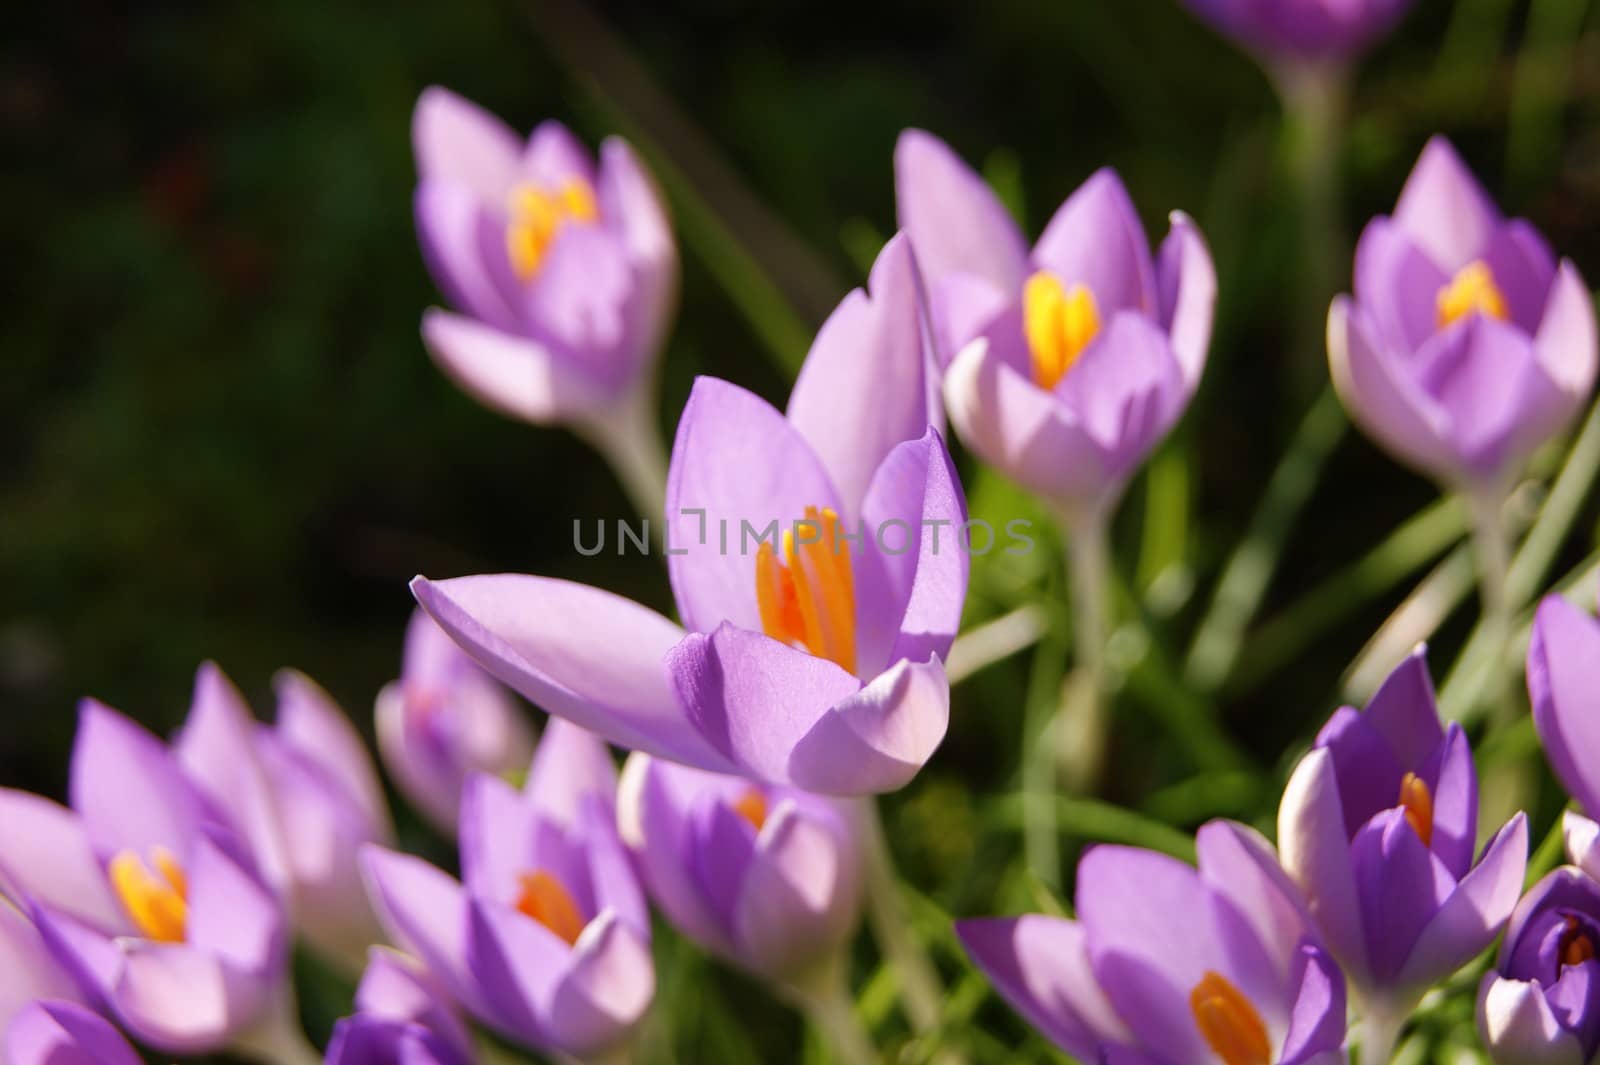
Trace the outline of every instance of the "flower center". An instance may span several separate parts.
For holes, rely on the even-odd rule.
[[[1100,331],[1101,323],[1097,304],[1093,294],[1086,286],[1077,283],[1068,290],[1055,274],[1039,270],[1026,281],[1023,296],[1024,333],[1028,344],[1035,383],[1045,390],[1052,389],[1071,368]]]
[[[113,889],[133,923],[146,938],[161,942],[177,943],[185,941],[188,910],[186,876],[175,856],[164,847],[155,847],[150,852],[149,863],[132,849],[120,852],[109,863],[108,876]]]
[[[755,580],[758,606],[764,632],[769,636],[830,660],[852,673],[856,672],[855,609],[852,566],[848,549],[841,539],[839,518],[833,509],[807,506],[804,519],[782,533],[782,561],[769,542],[762,541],[757,551]]]
[[[538,272],[551,245],[563,226],[569,223],[589,224],[598,218],[598,210],[594,192],[584,179],[573,177],[554,190],[529,183],[518,185],[511,193],[508,205],[509,220],[505,232],[506,247],[513,270],[520,281],[527,282]]]
[[[1225,1065],[1270,1065],[1272,1054],[1267,1029],[1259,1014],[1242,992],[1223,976],[1208,970],[1190,992],[1191,1011],[1201,1034],[1210,1048]]]
[[[1570,915],[1565,917],[1566,929],[1560,941],[1559,955],[1563,967],[1580,965],[1597,957],[1595,943],[1584,930],[1576,917]]]
[[[1488,266],[1482,260],[1476,260],[1463,267],[1438,293],[1436,299],[1438,325],[1441,329],[1476,312],[1500,320],[1508,319],[1509,313],[1503,293],[1497,285]]]
[[[768,814],[768,807],[766,798],[758,789],[750,788],[731,805],[734,812],[751,824],[758,833],[763,829]]]
[[[1427,786],[1415,773],[1407,772],[1402,779],[1399,792],[1399,805],[1403,808],[1405,817],[1425,847],[1430,846],[1433,827],[1433,799]]]
[[[559,878],[543,869],[522,874],[519,878],[520,892],[516,906],[518,911],[542,924],[570,945],[576,943],[586,924],[576,903]]]

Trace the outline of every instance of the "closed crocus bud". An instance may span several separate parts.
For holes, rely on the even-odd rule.
[[[1591,293],[1570,261],[1557,262],[1542,237],[1524,220],[1505,220],[1448,142],[1439,136],[1427,144],[1404,188],[1393,216],[1376,217],[1363,231],[1356,253],[1353,296],[1335,299],[1328,320],[1329,368],[1344,405],[1365,432],[1400,460],[1454,487],[1494,498],[1517,476],[1534,448],[1561,432],[1588,399],[1596,374],[1596,327]]]
[[[447,1002],[431,977],[414,962],[390,950],[374,948],[355,997],[356,1014],[337,1023],[326,1056],[327,1065],[473,1065],[477,1061],[470,1034],[453,1007]]]
[[[1485,976],[1479,988],[1478,1021],[1483,1041],[1496,1065],[1582,1065],[1592,1060],[1600,1046],[1600,1002],[1593,989],[1600,984],[1600,885],[1577,868],[1563,867],[1548,874],[1520,901],[1510,921],[1495,969]]]
[[[1095,173],[1061,206],[1031,251],[1016,224],[983,180],[939,139],[918,129],[902,133],[894,156],[899,220],[911,240],[926,278],[937,350],[946,367],[943,392],[952,425],[965,444],[988,463],[1062,510],[1094,513],[1113,503],[1134,471],[1185,411],[1205,364],[1216,291],[1214,266],[1201,235],[1187,215],[1174,213],[1171,232],[1153,257],[1142,223],[1119,177],[1109,169]]]
[[[445,993],[483,1023],[519,1044],[580,1058],[596,1057],[626,1047],[652,999],[655,989],[646,903],[615,825],[616,770],[600,741],[565,722],[552,721],[540,744],[525,788],[519,792],[499,778],[479,774],[469,781],[460,819],[461,881],[412,856],[370,847],[363,853],[369,887],[391,936],[423,962]]]
[[[1184,0],[1187,7],[1219,31],[1265,59],[1286,63],[1300,61],[1344,61],[1354,56],[1391,29],[1404,15],[1415,0]]]
[[[625,765],[619,796],[619,825],[651,897],[680,931],[712,953],[779,984],[804,990],[826,978],[853,934],[859,918],[861,898],[861,844],[850,807],[819,796],[682,767],[635,752]]]
[[[375,714],[378,748],[386,770],[404,796],[441,832],[453,836],[456,830],[464,781],[477,771],[500,775],[524,771],[532,755],[535,740],[524,710],[508,692],[473,662],[420,607],[413,615],[407,629],[401,678],[385,687],[378,697]]]
[[[142,1060],[119,1031],[101,1016],[72,1001],[45,1000],[31,1003],[18,1012],[7,1028],[0,1028],[3,1035],[4,1061],[9,1065],[142,1065]]]
[[[431,309],[423,318],[422,335],[437,364],[464,390],[495,410],[536,424],[565,423],[585,433],[614,459],[637,460],[639,448],[658,448],[650,403],[655,364],[676,299],[678,262],[672,231],[653,181],[626,142],[614,137],[601,144],[598,161],[562,124],[546,120],[525,139],[489,113],[445,89],[424,90],[415,109],[412,131],[419,178],[415,199],[416,222],[427,266],[457,313]]]
[[[1326,945],[1342,965],[1365,1009],[1400,1017],[1426,988],[1452,974],[1495,940],[1520,895],[1527,856],[1527,819],[1520,812],[1496,833],[1477,860],[1477,780],[1471,751],[1459,724],[1442,727],[1421,646],[1391,673],[1363,713],[1347,706],[1335,712],[1295,770],[1283,794],[1279,815],[1279,846],[1284,867],[1305,895]]]
[[[1564,813],[1564,836],[1569,859],[1592,877],[1600,877],[1600,825],[1590,818],[1600,814],[1600,623],[1557,594],[1542,600],[1536,615],[1528,652],[1526,673],[1536,729],[1549,762],[1561,784],[1584,811]]]

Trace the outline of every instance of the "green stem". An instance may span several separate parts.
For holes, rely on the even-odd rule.
[[[1090,794],[1096,788],[1103,770],[1108,731],[1106,641],[1108,636],[1109,564],[1106,518],[1099,513],[1065,516],[1067,565],[1073,610],[1074,673],[1063,695],[1051,733],[1063,785],[1074,794]]]
[[[321,1065],[324,1056],[306,1038],[300,1026],[294,988],[286,982],[282,990],[269,1002],[256,1022],[236,1039],[229,1049],[240,1055],[272,1065]]]
[[[653,381],[646,381],[636,388],[613,408],[574,426],[574,431],[591,445],[610,465],[629,500],[640,516],[649,522],[652,537],[659,546],[663,542],[667,467],[666,452],[657,422],[654,401],[656,393]]]
[[[1405,1019],[1405,1012],[1391,1012],[1386,1010],[1368,1008],[1359,1021],[1358,1037],[1360,1050],[1359,1065],[1389,1065],[1393,1057],[1396,1043]]]
[[[842,1065],[877,1065],[881,1060],[866,1029],[857,1014],[845,978],[845,968],[840,957],[824,964],[811,978],[787,989],[788,995],[832,1049],[836,1059]]]
[[[1498,492],[1473,492],[1468,499],[1472,514],[1472,531],[1482,604],[1483,623],[1492,664],[1491,671],[1493,682],[1485,692],[1485,699],[1490,700],[1491,720],[1495,727],[1504,728],[1515,720],[1517,709],[1507,659],[1513,621],[1507,590],[1507,579],[1511,563],[1510,545],[1503,515],[1503,495]]]

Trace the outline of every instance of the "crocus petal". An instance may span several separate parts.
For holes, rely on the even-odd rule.
[[[381,1019],[422,1024],[442,1037],[466,1059],[470,1058],[471,1037],[455,1010],[446,1005],[441,992],[427,972],[407,957],[387,948],[373,948],[355,996],[356,1007],[362,1014]]]
[[[70,767],[69,792],[73,809],[80,815],[94,849],[104,858],[127,848],[143,855],[158,845],[179,853],[197,836],[201,821],[200,801],[167,748],[160,740],[127,717],[95,701],[83,701]]]
[[[1563,426],[1571,411],[1570,404],[1539,365],[1527,334],[1497,319],[1476,315],[1441,331],[1417,353],[1420,381],[1446,415],[1445,438],[1465,476],[1492,484],[1516,468],[1539,443]]]
[[[1416,350],[1438,330],[1437,294],[1449,281],[1449,277],[1419,245],[1391,219],[1379,216],[1364,228],[1357,244],[1353,279],[1355,299],[1371,316],[1377,331],[1407,352]]]
[[[546,347],[557,359],[592,383],[605,398],[618,396],[634,378],[640,353],[631,341],[629,306],[633,291],[634,271],[619,237],[597,226],[565,226],[557,233],[536,274],[520,294],[523,319],[532,338]]]
[[[460,867],[465,888],[475,896],[506,901],[517,897],[519,877],[533,868],[533,853],[540,815],[539,809],[505,780],[478,772],[468,779],[463,790],[459,828]]]
[[[475,1013],[482,1009],[482,1000],[476,992],[467,963],[468,922],[466,898],[458,882],[422,859],[372,846],[362,850],[362,863],[374,905],[395,942],[418,957],[433,975],[438,978],[450,996]]]
[[[555,989],[547,1024],[552,1043],[572,1054],[591,1054],[626,1040],[644,1016],[655,994],[655,974],[648,943],[634,928],[611,913],[604,913],[587,927],[573,948],[572,960]]]
[[[610,137],[601,144],[597,194],[602,217],[608,226],[619,233],[630,262],[634,265],[634,289],[629,299],[630,337],[637,347],[636,360],[650,359],[661,347],[677,298],[679,282],[678,252],[669,219],[658,187],[631,147],[619,138]]]
[[[411,587],[420,604],[487,671],[543,708],[621,746],[645,750],[678,761],[724,772],[730,765],[696,730],[677,702],[661,664],[668,651],[684,636],[681,628],[647,608],[604,591],[570,582],[522,575],[489,575],[435,582],[418,577]]]
[[[264,983],[281,961],[284,953],[283,918],[278,900],[246,870],[209,840],[202,838],[191,854],[187,873],[188,889],[187,941],[195,948],[216,957],[230,967],[257,977]]]
[[[433,85],[421,93],[412,118],[412,140],[420,176],[425,180],[434,179],[457,184],[485,200],[500,202],[515,184],[522,147],[520,140],[505,123],[471,102],[445,89]]]
[[[66,972],[57,965],[35,927],[18,909],[0,898],[0,1034],[4,1033],[14,1017],[28,1003],[37,999],[79,1000],[79,993]]]
[[[1478,790],[1475,768],[1469,743],[1459,724],[1452,722],[1441,755],[1438,776],[1432,792],[1433,809],[1430,847],[1456,879],[1463,878],[1471,866],[1477,839]]]
[[[1585,1058],[1581,1044],[1573,1033],[1563,1028],[1553,1013],[1538,982],[1504,979],[1497,972],[1486,973],[1480,985],[1477,1015],[1480,1036],[1497,1065],[1584,1065]]]
[[[142,1060],[114,1027],[96,1013],[69,1001],[50,1000],[30,1003],[7,1026],[0,1017],[0,1035],[4,1035],[2,1058],[11,1065],[141,1065]]]
[[[1332,756],[1326,749],[1312,749],[1297,766],[1284,790],[1278,817],[1279,858],[1286,872],[1305,894],[1309,910],[1329,946],[1354,983],[1365,983],[1368,978],[1366,940]]]
[[[1482,253],[1500,220],[1500,214],[1480,184],[1447,139],[1437,135],[1428,142],[1408,178],[1394,212],[1394,220],[1412,241],[1425,250],[1446,275],[1454,274]]]
[[[833,821],[817,818],[790,799],[779,803],[759,833],[756,851],[743,877],[732,921],[744,955],[760,972],[777,979],[800,975],[808,966],[828,960],[845,946],[859,917],[860,881],[852,841]]]
[[[1563,260],[1558,269],[1535,336],[1535,359],[1564,395],[1570,397],[1574,408],[1586,400],[1594,385],[1597,366],[1597,353],[1595,307],[1589,289],[1570,260]]]
[[[1365,311],[1341,295],[1334,300],[1329,313],[1327,341],[1332,379],[1346,409],[1368,434],[1399,458],[1433,475],[1448,476],[1454,469],[1453,457],[1444,442],[1446,426],[1442,411],[1393,361],[1393,356],[1381,346],[1385,343],[1368,320]]]
[[[1600,624],[1559,595],[1549,595],[1538,606],[1527,656],[1527,681],[1533,709],[1534,722],[1549,764],[1565,789],[1590,815],[1600,815],[1600,762],[1593,754],[1600,749],[1600,690],[1594,682],[1592,665],[1600,660]]]
[[[541,425],[576,419],[603,408],[609,400],[605,390],[569,360],[554,357],[547,346],[466,317],[433,308],[423,314],[422,335],[429,352],[447,376],[479,402],[510,417]]]
[[[127,940],[119,944],[124,963],[107,999],[122,1025],[141,1042],[166,1053],[185,1055],[219,1050],[252,1019],[263,1004],[266,985],[256,977],[242,975],[217,955],[188,945],[160,943],[146,940]]]
[[[1170,217],[1171,229],[1160,248],[1155,266],[1156,281],[1159,298],[1159,321],[1168,334],[1171,348],[1178,362],[1187,391],[1194,392],[1205,365],[1211,337],[1217,291],[1216,271],[1210,251],[1198,228],[1187,214],[1176,210]]]
[[[1515,219],[1500,225],[1492,235],[1481,256],[1504,299],[1510,320],[1529,334],[1538,330],[1557,272],[1557,263],[1549,246],[1535,228],[1525,220]]]
[[[117,946],[118,941],[103,931],[88,924],[69,912],[36,902],[31,905],[28,914],[43,941],[56,961],[68,972],[84,992],[89,1004],[102,1008],[123,967],[123,957]]]
[[[1600,879],[1600,825],[1588,818],[1571,811],[1563,813],[1563,832],[1565,849],[1570,861],[1592,878]]]
[[[275,733],[281,742],[323,770],[329,780],[338,784],[348,799],[374,828],[387,832],[390,822],[388,810],[376,768],[363,740],[350,719],[323,689],[307,676],[295,670],[283,670],[274,677],[277,702]]]
[[[1427,647],[1419,643],[1390,673],[1369,701],[1364,717],[1384,738],[1402,766],[1419,767],[1446,738],[1438,716],[1434,689],[1427,666]]]
[[[1017,224],[986,183],[940,139],[922,130],[906,129],[898,139],[894,156],[895,182],[899,225],[910,237],[926,275],[934,285],[947,275],[964,272],[979,275],[1006,292],[1019,288],[1025,277],[1027,250]]]
[[[519,158],[519,179],[531,182],[546,188],[557,188],[574,178],[593,185],[596,178],[593,159],[581,141],[561,122],[547,118],[533,129]]]
[[[590,795],[582,801],[575,825],[576,837],[581,840],[594,900],[594,911],[600,913],[610,911],[648,941],[651,929],[648,903],[632,861],[618,834],[616,814],[613,795],[602,797]]]
[[[1295,966],[1303,963],[1303,947],[1312,928],[1298,889],[1280,866],[1271,844],[1256,830],[1237,822],[1218,820],[1203,825],[1195,837],[1200,878],[1232,902],[1277,963],[1286,980]]]
[[[1351,843],[1351,863],[1355,871],[1367,939],[1367,953],[1375,981],[1384,987],[1393,984],[1426,926],[1457,885],[1443,865],[1426,847],[1409,823],[1405,811],[1397,808],[1378,815],[1360,828]]]
[[[1076,922],[1039,915],[958,921],[955,930],[969,956],[1002,995],[1028,1022],[1069,1054],[1093,1061],[1102,1043],[1132,1041],[1131,1035],[1103,993],[1090,966],[1083,928]]]
[[[949,682],[941,662],[935,657],[921,663],[903,660],[821,716],[796,743],[789,764],[789,777],[796,788],[824,795],[850,796],[887,793],[903,788],[929,760],[944,738],[949,719]]]
[[[854,511],[838,495],[824,466],[798,429],[759,396],[716,378],[697,378],[679,422],[671,458],[667,495],[669,575],[681,617],[690,631],[708,632],[724,621],[758,633],[762,628],[755,587],[756,547],[745,534],[747,527],[753,536],[774,522],[785,530],[804,517],[806,507],[832,508],[844,518]]]
[[[90,844],[81,820],[70,810],[43,797],[11,789],[0,789],[0,823],[6,827],[0,834],[0,891],[21,907],[34,900],[58,907],[106,930],[125,928],[125,915],[109,888],[105,873]]]
[[[560,718],[552,718],[541,736],[528,775],[524,791],[532,805],[544,815],[567,827],[575,825],[581,801],[591,797],[601,800],[607,809],[613,808],[617,783],[616,765],[606,745],[593,734]]]
[[[1147,236],[1131,199],[1117,172],[1106,167],[1093,174],[1063,203],[1044,230],[1031,255],[1036,268],[1051,271],[1064,286],[1085,285],[1093,295],[1104,318],[1120,310],[1134,310],[1154,318],[1158,311],[1156,279]]]
[[[1476,867],[1465,877],[1424,928],[1397,979],[1398,987],[1422,988],[1448,976],[1489,945],[1504,926],[1521,893],[1527,861],[1528,835],[1526,816],[1519,812],[1489,843]]]
[[[879,466],[897,444],[922,438],[930,426],[942,427],[943,415],[932,380],[931,358],[924,342],[919,275],[908,238],[902,233],[892,238],[878,255],[869,280],[869,290],[852,290],[823,324],[802,367],[787,408],[787,418],[810,443],[849,509],[846,519],[852,522]]]
[[[1321,1055],[1341,1050],[1347,1032],[1346,990],[1343,977],[1334,961],[1318,947],[1306,944],[1297,953],[1295,968],[1288,985],[1296,990],[1290,1025],[1278,1065],[1309,1065]]]
[[[1179,367],[1167,340],[1151,319],[1132,313],[1118,313],[1056,388],[1056,393],[1076,414],[1085,431],[1102,449],[1107,470],[1118,484],[1126,480],[1182,414],[1186,394]]]
[[[549,1040],[545,1022],[549,1015],[554,990],[572,954],[567,944],[546,926],[505,905],[474,897],[467,902],[468,922],[467,961],[483,1005],[475,1014],[491,1027],[517,1042],[542,1046]]]
[[[521,324],[517,307],[511,302],[516,287],[506,278],[510,268],[503,263],[504,250],[493,246],[496,231],[505,224],[500,215],[489,210],[468,188],[457,184],[426,180],[417,187],[413,199],[413,210],[420,250],[429,273],[450,304],[499,329],[519,332]]]

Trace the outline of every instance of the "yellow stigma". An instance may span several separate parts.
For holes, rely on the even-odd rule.
[[[1225,1065],[1271,1065],[1272,1051],[1267,1029],[1258,1012],[1240,990],[1223,976],[1208,970],[1190,992],[1191,1011],[1201,1035],[1211,1049]]]
[[[1482,260],[1476,260],[1463,267],[1438,293],[1436,299],[1438,327],[1443,328],[1475,312],[1500,320],[1508,319],[1509,313],[1503,293],[1496,284],[1490,268]]]
[[[733,811],[752,825],[758,833],[763,829],[768,813],[767,798],[758,790],[751,787],[732,804]]]
[[[796,524],[801,535],[797,542],[795,526],[782,533],[783,561],[769,542],[762,542],[757,551],[755,580],[758,606],[764,632],[773,638],[831,660],[853,674],[856,668],[855,611],[852,566],[847,546],[840,537],[840,524],[835,510],[806,507],[804,521]]]
[[[1097,304],[1092,292],[1081,283],[1065,289],[1059,278],[1046,270],[1032,275],[1026,283],[1023,296],[1024,332],[1029,348],[1035,383],[1045,390],[1052,389],[1071,368],[1099,332],[1101,325]]]
[[[1402,779],[1399,794],[1399,804],[1404,810],[1405,817],[1425,847],[1430,846],[1433,828],[1433,800],[1427,785],[1413,773],[1407,772]]]
[[[563,226],[569,223],[589,224],[598,218],[598,210],[595,196],[589,184],[581,178],[573,177],[554,190],[531,184],[518,185],[511,194],[508,207],[509,219],[505,234],[507,251],[513,270],[520,281],[527,282],[538,272],[551,245]]]
[[[549,872],[539,870],[519,876],[520,892],[516,906],[520,912],[545,926],[570,945],[575,943],[585,927],[585,922],[575,901],[558,878]]]
[[[108,875],[113,889],[133,923],[146,938],[162,942],[177,943],[185,940],[188,913],[186,876],[174,855],[167,848],[157,847],[150,852],[150,866],[136,853],[130,850],[118,853],[109,864]]]

